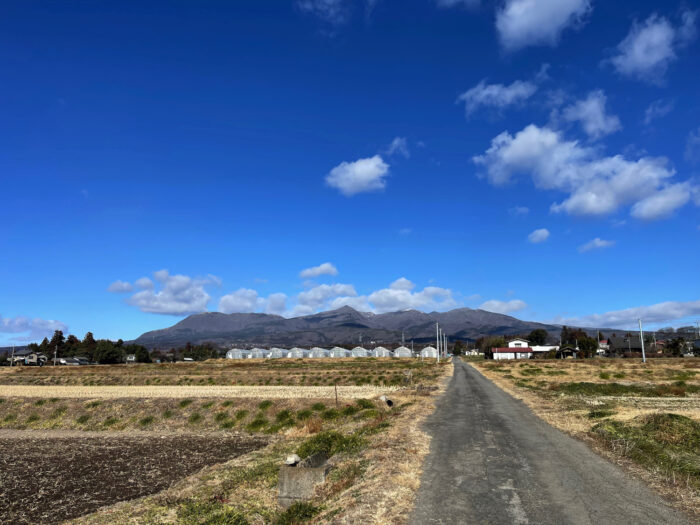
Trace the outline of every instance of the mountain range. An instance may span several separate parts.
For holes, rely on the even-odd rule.
[[[348,306],[337,309],[300,317],[286,318],[276,315],[257,313],[237,313],[227,314],[212,312],[191,315],[168,328],[146,332],[133,342],[152,348],[162,349],[181,346],[189,342],[196,344],[207,342],[222,345],[330,346],[338,344],[357,344],[361,343],[392,344],[405,340],[423,344],[435,341],[436,322],[453,341],[459,339],[464,341],[473,340],[485,335],[507,335],[526,334],[538,327],[558,334],[562,326],[520,320],[510,316],[478,309],[460,308],[445,312],[423,312],[415,310],[408,310],[378,314],[358,311]]]

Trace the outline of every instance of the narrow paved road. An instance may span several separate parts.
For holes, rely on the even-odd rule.
[[[444,395],[438,402],[435,413],[428,419],[427,429],[433,438],[430,453],[426,460],[415,509],[411,519],[412,525],[436,524],[597,525],[635,525],[688,524],[687,519],[667,506],[655,493],[588,449],[585,445],[541,421],[522,403],[504,392],[468,365],[456,359],[454,374]]]

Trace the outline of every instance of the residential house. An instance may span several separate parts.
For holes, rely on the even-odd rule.
[[[492,348],[492,355],[494,360],[503,360],[524,359],[528,359],[532,357],[533,353],[532,348],[528,347],[517,347],[513,347],[497,348]]]

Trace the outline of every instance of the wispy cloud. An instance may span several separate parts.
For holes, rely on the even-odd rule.
[[[611,247],[615,245],[615,241],[605,240],[596,237],[595,238],[579,247],[578,251],[582,253],[587,252],[592,250],[596,250]]]
[[[410,152],[407,139],[404,137],[395,137],[387,148],[386,152],[388,156],[392,156],[398,154],[406,158],[410,158]]]
[[[32,318],[21,316],[10,318],[0,316],[0,333],[18,334],[10,339],[19,342],[28,342],[41,340],[45,337],[51,337],[55,330],[67,331],[68,327],[66,324],[55,320],[47,320],[39,318]]]
[[[530,243],[538,244],[546,241],[550,236],[550,232],[545,228],[540,228],[542,229],[537,229],[532,232],[528,235],[528,239]]]
[[[343,162],[331,170],[325,179],[328,185],[339,190],[345,196],[350,197],[359,193],[376,191],[384,189],[386,185],[386,178],[389,172],[389,166],[379,154],[372,157],[360,159],[353,162]]]
[[[525,309],[527,305],[524,301],[517,299],[507,301],[495,300],[490,300],[483,303],[478,307],[480,309],[496,313],[507,314]]]
[[[338,274],[338,270],[331,262],[326,262],[316,266],[304,269],[300,273],[300,277],[306,279],[310,279],[318,277],[323,275],[327,275],[334,276]]]
[[[646,125],[650,125],[653,121],[663,117],[672,111],[674,107],[674,103],[673,100],[666,100],[660,99],[651,103],[645,110],[644,123]]]
[[[584,99],[578,101],[564,109],[562,114],[564,119],[573,122],[578,121],[586,134],[592,139],[598,139],[604,136],[620,130],[622,126],[618,117],[614,115],[607,114],[606,109],[606,104],[607,98],[602,90],[597,90],[592,92]]]
[[[615,328],[629,328],[637,326],[638,319],[642,319],[646,323],[650,324],[659,323],[669,323],[679,320],[700,315],[700,300],[684,302],[672,301],[663,302],[645,306],[641,306],[578,317],[558,318],[553,321],[559,324],[565,324],[586,327]]]

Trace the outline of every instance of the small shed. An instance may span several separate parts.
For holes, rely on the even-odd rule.
[[[339,347],[335,346],[337,347],[332,348],[330,352],[330,357],[336,358],[340,358],[351,357],[352,354],[351,351],[344,348]]]
[[[330,353],[329,350],[319,347],[314,347],[313,349],[312,347],[309,357],[312,358],[325,358],[329,357]]]
[[[423,348],[420,353],[421,357],[424,358],[437,358],[438,353],[436,348],[432,347],[433,346],[430,346]]]
[[[492,355],[494,360],[504,360],[523,359],[527,359],[531,358],[533,353],[532,348],[519,348],[501,347],[499,348],[492,348]]]
[[[408,358],[413,357],[413,355],[412,351],[408,348],[404,346],[401,346],[394,350],[394,357],[403,358]]]
[[[372,356],[375,357],[393,357],[393,353],[389,350],[384,347],[379,346],[381,347],[377,347],[371,351]]]
[[[351,352],[352,353],[352,357],[368,357],[368,351],[364,348],[359,346],[354,348]]]
[[[305,358],[309,356],[309,351],[298,347],[293,347],[288,353],[288,358]]]

